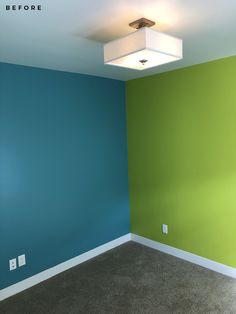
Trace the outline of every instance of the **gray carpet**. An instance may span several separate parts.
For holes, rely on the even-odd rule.
[[[96,314],[108,313],[127,314],[131,313],[135,314],[196,313],[232,313],[236,314],[236,280],[224,276],[184,261],[142,246],[132,242],[128,243],[63,273],[45,282],[0,303],[0,314],[73,314],[77,313]]]

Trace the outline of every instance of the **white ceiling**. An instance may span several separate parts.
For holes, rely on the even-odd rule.
[[[13,63],[51,69],[82,73],[124,80],[136,78],[204,62],[222,57],[236,54],[236,0],[231,0],[91,0],[38,0],[38,4],[42,5],[42,12],[6,11],[5,4],[35,4],[37,1],[2,0],[0,4],[0,62]],[[183,60],[144,71],[131,70],[103,64],[103,43],[135,31],[128,26],[129,22],[144,17],[157,21],[156,29],[182,38],[184,43],[184,56]]]

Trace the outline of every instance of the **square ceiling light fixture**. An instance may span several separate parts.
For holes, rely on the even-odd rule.
[[[104,46],[104,63],[106,64],[128,68],[139,70],[143,70],[182,59],[182,39],[177,38],[157,31],[149,27],[155,25],[155,22],[143,18],[128,24],[138,30],[122,38],[117,39],[107,43]]]

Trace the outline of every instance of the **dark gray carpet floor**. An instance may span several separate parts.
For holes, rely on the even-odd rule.
[[[224,276],[192,264],[132,242],[128,243],[95,258],[61,274],[49,280],[0,303],[0,314],[74,314],[80,313],[93,314],[112,313],[123,314],[153,314],[178,313],[182,314],[199,313],[203,314],[208,313],[236,313],[236,280]]]

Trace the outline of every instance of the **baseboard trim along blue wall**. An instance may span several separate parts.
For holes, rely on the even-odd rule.
[[[0,64],[0,236],[0,290],[7,287],[124,235],[129,233],[130,227],[127,167],[127,150],[125,108],[125,83],[120,81],[84,75],[5,64]],[[26,253],[26,265],[9,272],[9,260]]]
[[[131,234],[127,234],[117,239],[111,241],[80,255],[44,271],[37,274],[24,280],[10,286],[4,289],[0,290],[0,301],[1,301],[27,289],[44,281],[58,274],[78,265],[86,261],[121,245],[131,240]]]

